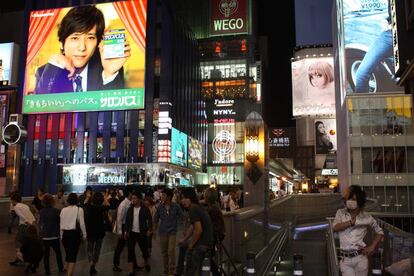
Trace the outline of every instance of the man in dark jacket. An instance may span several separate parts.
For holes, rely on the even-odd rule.
[[[148,273],[150,270],[150,266],[148,262],[149,255],[148,246],[148,235],[152,233],[152,217],[149,209],[142,204],[142,195],[138,192],[135,191],[132,196],[131,205],[127,212],[125,226],[126,233],[128,240],[128,262],[129,274],[130,276],[135,275],[134,271],[133,262],[135,258],[134,249],[135,251],[135,245],[137,242],[144,257],[145,264],[145,269]]]

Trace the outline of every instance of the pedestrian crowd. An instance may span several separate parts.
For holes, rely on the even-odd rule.
[[[95,191],[88,185],[83,194],[70,193],[66,196],[61,189],[54,196],[39,189],[30,206],[23,203],[21,195],[17,192],[10,193],[10,222],[8,231],[11,235],[14,222],[18,222],[17,231],[15,239],[16,257],[9,265],[25,264],[25,273],[37,272],[42,261],[45,274],[50,276],[50,248],[54,251],[59,272],[64,272],[69,276],[73,275],[81,243],[86,241],[86,251],[89,264],[89,275],[94,275],[98,273],[97,269],[102,245],[106,235],[117,235],[113,258],[113,272],[125,272],[130,276],[141,270],[151,272],[150,258],[159,258],[163,264],[163,275],[197,275],[200,271],[204,257],[212,258],[211,267],[212,275],[221,275],[219,265],[213,259],[225,236],[223,212],[238,210],[242,204],[242,191],[231,190],[225,193],[209,188],[202,192],[193,188],[171,189],[163,187],[149,188],[127,186],[122,189],[107,189],[103,192]],[[159,242],[162,256],[152,256],[152,242]],[[128,266],[121,267],[120,257],[125,247],[127,251]],[[144,261],[143,267],[138,265],[136,251],[137,245]],[[177,245],[179,254],[175,255]]]

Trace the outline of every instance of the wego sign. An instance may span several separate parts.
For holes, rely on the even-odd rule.
[[[247,5],[246,0],[212,0],[211,5],[212,13],[211,11],[210,34],[211,36],[232,34],[243,34],[248,32],[247,27]]]

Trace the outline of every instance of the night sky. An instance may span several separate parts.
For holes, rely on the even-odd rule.
[[[263,0],[258,0],[258,23],[259,35],[268,37],[269,67],[268,82],[267,89],[264,93],[263,98],[263,116],[269,127],[288,127],[295,126],[295,122],[292,118],[292,95],[291,72],[291,64],[290,60],[293,55],[293,51],[295,46],[295,35],[294,0],[277,1],[270,6],[269,1]],[[283,18],[289,18],[285,21]]]

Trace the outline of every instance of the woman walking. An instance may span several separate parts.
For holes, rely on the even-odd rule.
[[[84,240],[87,237],[84,220],[84,214],[83,209],[77,206],[78,202],[78,196],[74,193],[70,193],[67,199],[68,206],[62,209],[60,216],[60,229],[62,238],[62,242],[65,250],[66,255],[67,269],[67,275],[72,276],[75,268],[76,259],[79,249],[82,237]]]

